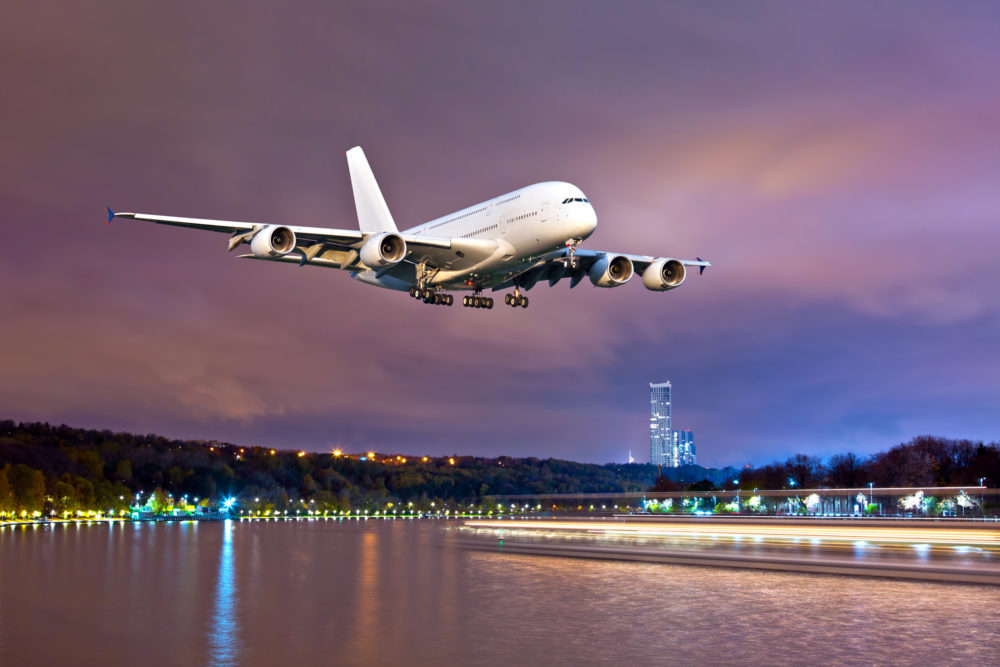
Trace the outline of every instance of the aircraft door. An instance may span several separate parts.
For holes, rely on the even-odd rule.
[[[540,221],[543,222],[547,221],[548,203],[543,203],[541,206],[540,217]]]

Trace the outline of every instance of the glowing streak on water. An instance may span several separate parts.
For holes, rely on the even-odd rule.
[[[238,664],[238,653],[239,629],[236,605],[238,588],[236,582],[232,542],[233,522],[226,519],[224,528],[211,624],[207,630],[210,650],[209,665],[226,666]]]

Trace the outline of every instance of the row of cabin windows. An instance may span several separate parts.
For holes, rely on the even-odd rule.
[[[494,223],[494,224],[486,226],[478,230],[463,235],[463,237],[471,237],[489,231],[496,229],[498,227],[498,223]],[[539,213],[536,210],[510,219],[510,222],[513,222],[535,216]]]
[[[586,198],[578,197],[576,198],[570,198],[564,199],[561,203],[563,204],[575,202],[589,203],[589,200]]]
[[[462,237],[465,238],[473,237],[477,235],[497,228],[498,224],[496,223],[491,225],[486,226],[478,230],[473,231],[463,235]]]
[[[500,205],[508,203],[520,198],[521,194],[518,194],[501,201],[497,201],[497,205]]]
[[[466,218],[466,217],[486,211],[487,207],[482,207],[482,208],[475,210],[460,216],[454,217],[436,224],[429,228],[434,229],[447,224]]]

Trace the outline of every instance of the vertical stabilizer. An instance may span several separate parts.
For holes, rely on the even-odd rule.
[[[380,232],[398,232],[397,228],[387,206],[364,153],[360,145],[346,152],[360,231],[367,233]]]

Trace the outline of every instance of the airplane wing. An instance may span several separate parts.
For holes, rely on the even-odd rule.
[[[376,232],[290,225],[280,225],[294,232],[296,242],[293,254],[261,259],[251,254],[238,257],[297,263],[301,265],[306,263],[335,268],[358,269],[358,251]],[[399,233],[400,237],[406,242],[407,254],[403,261],[414,264],[423,263],[444,270],[475,264],[491,256],[497,250],[497,241],[489,239],[435,237]],[[115,212],[108,207],[108,222],[117,217],[182,227],[230,234],[229,250],[233,250],[243,242],[249,242],[258,232],[272,225],[242,221],[230,221],[125,212]]]
[[[239,221],[228,221],[127,212],[115,212],[108,208],[108,222],[115,218],[126,218],[169,225],[238,235],[263,229],[268,224]],[[327,241],[338,244],[350,245],[363,239],[365,235],[360,230],[347,230],[287,225],[282,225],[294,231],[296,237],[316,241]]]
[[[574,287],[587,277],[598,263],[606,260],[610,262],[618,258],[625,258],[631,264],[632,270],[625,282],[635,274],[642,276],[650,266],[662,262],[660,270],[669,272],[672,262],[683,267],[699,267],[699,273],[703,273],[705,268],[712,264],[700,258],[693,260],[666,258],[599,251],[584,249],[577,249],[571,258],[569,249],[562,249],[539,258],[533,263],[524,267],[506,281],[494,287],[494,292],[518,286],[528,291],[542,280],[547,280],[551,287],[564,278],[570,278],[570,288]],[[675,267],[672,280],[667,273],[663,277],[664,284],[653,289],[671,289],[680,285],[684,280],[686,272],[682,267],[679,273]],[[602,286],[615,286],[614,283]]]

